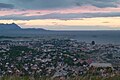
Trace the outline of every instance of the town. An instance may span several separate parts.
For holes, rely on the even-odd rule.
[[[49,39],[33,38],[29,38],[28,40],[24,38],[19,38],[21,39],[16,39],[0,40],[0,76],[14,75],[21,76],[32,76],[38,78],[44,76],[50,77],[53,78],[58,78],[62,77],[66,78],[78,76],[83,76],[87,75],[92,76],[109,77],[118,75],[119,77],[120,71],[120,45],[110,44],[98,44],[94,41],[90,42],[92,43],[80,42],[79,41],[72,39]]]

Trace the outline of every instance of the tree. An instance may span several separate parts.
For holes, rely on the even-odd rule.
[[[91,44],[94,45],[95,45],[95,41],[92,41]]]

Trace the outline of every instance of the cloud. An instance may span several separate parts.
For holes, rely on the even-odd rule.
[[[27,20],[44,19],[55,19],[68,20],[79,19],[86,18],[103,17],[118,17],[120,16],[120,12],[116,12],[120,10],[119,6],[118,8],[116,2],[120,1],[120,0],[63,0],[65,1],[61,0],[1,0],[0,7],[0,9],[5,8],[10,8],[10,9],[14,8],[14,10],[8,11],[1,11],[0,13],[1,21],[2,19],[9,20]],[[59,8],[58,10],[56,9]],[[51,9],[53,10],[48,10]],[[2,2],[3,1],[5,2]],[[79,6],[81,7],[78,7]],[[111,7],[113,8],[110,8]],[[66,9],[63,9],[64,8]],[[39,10],[36,10],[37,9]]]
[[[120,0],[82,0],[84,1],[80,0],[76,0],[76,5],[79,6],[86,5],[90,5],[101,8],[110,7],[117,7],[117,4],[114,3]]]
[[[103,17],[120,17],[120,12],[111,12],[103,13],[97,12],[99,13],[70,13],[66,14],[56,13],[52,13],[44,15],[30,16],[26,16],[22,14],[18,14],[14,15],[16,14],[12,15],[3,16],[2,15],[0,19],[3,20],[29,20],[44,19],[52,19],[67,20],[72,20],[76,19],[74,20],[81,19],[82,20],[84,18],[88,18]]]
[[[6,8],[10,9],[14,8],[14,5],[10,4],[2,3],[0,3],[0,9]]]
[[[71,0],[63,0],[65,1],[61,0],[11,0],[12,3],[16,5],[17,8],[26,9],[49,9],[60,8],[64,8],[72,6],[71,3],[72,5]]]
[[[115,3],[119,1],[120,1],[120,0],[11,0],[11,4],[12,2],[15,6],[16,5],[17,8],[26,9],[49,9],[62,8],[66,8],[70,7],[68,8],[73,7],[86,5],[90,5],[101,8],[110,7],[115,7],[119,6]]]

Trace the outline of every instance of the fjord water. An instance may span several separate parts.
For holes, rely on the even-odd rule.
[[[1,36],[16,36],[31,37],[37,37],[35,36],[42,38],[40,37],[44,38],[42,37],[47,38],[66,38],[75,39],[79,41],[84,42],[84,41],[90,43],[92,41],[94,41],[99,44],[120,44],[120,31],[18,31],[16,32],[10,32],[10,33],[8,32],[4,34],[2,32]]]
[[[105,44],[120,44],[120,30],[103,30],[103,31],[98,30],[94,31],[96,30],[90,31],[57,31],[47,30],[40,28],[36,29],[34,28],[30,28],[24,29],[17,25],[18,24],[13,23],[11,24],[0,24],[0,36],[8,36],[17,37],[15,36],[20,37],[29,37],[44,38],[42,37],[47,38],[66,38],[75,39],[79,41],[83,41],[82,42],[84,41],[90,43],[88,42],[95,41],[96,43]]]
[[[68,36],[73,39],[75,39],[79,41],[84,41],[90,43],[88,42],[94,41],[99,44],[120,44],[120,31],[70,31],[68,32],[59,32],[59,34],[62,34]]]
[[[75,38],[80,41],[91,42],[91,41],[95,41],[96,43],[103,44],[120,44],[120,31],[95,31],[91,32],[92,31],[88,32],[84,32],[86,33],[83,35],[79,35],[78,37],[76,36]]]
[[[84,41],[90,43],[92,41],[94,41],[99,44],[120,44],[120,31],[47,31],[31,30],[21,30],[17,31],[13,30],[15,31],[9,31],[5,32],[7,31],[2,31],[0,32],[0,36],[12,36],[17,37],[15,36],[20,37],[18,36],[23,37],[34,37],[39,38],[37,37],[42,38],[64,38],[75,39],[79,41],[84,42]]]

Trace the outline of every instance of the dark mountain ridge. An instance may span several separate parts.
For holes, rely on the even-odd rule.
[[[11,24],[0,24],[0,30],[25,30],[32,31],[30,30],[41,31],[47,31],[45,29],[39,28],[26,28],[24,29],[17,25],[18,24],[13,23]]]
[[[21,30],[21,29],[17,24],[13,23],[11,24],[0,24],[0,30]]]
[[[31,35],[29,36],[34,35],[39,35],[39,34],[48,32],[49,31],[41,28],[22,28],[16,24],[14,23],[10,24],[0,24],[0,36],[27,36]]]

